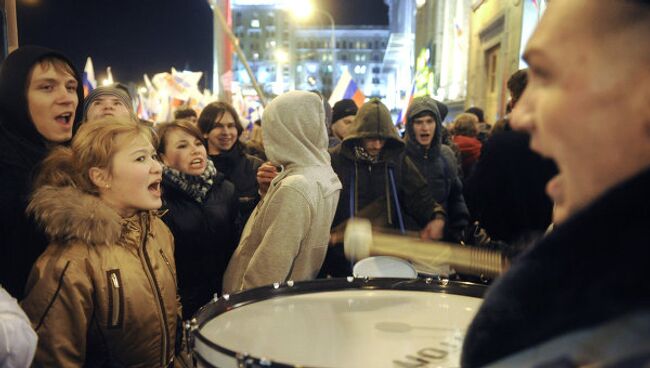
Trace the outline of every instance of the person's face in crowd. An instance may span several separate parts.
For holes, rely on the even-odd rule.
[[[161,156],[164,164],[183,173],[191,175],[201,175],[205,170],[207,166],[207,152],[201,140],[182,129],[172,129],[165,137],[165,152]]]
[[[113,117],[121,117],[130,118],[131,115],[127,106],[123,102],[122,100],[117,97],[110,95],[102,95],[93,100],[88,109],[86,115],[86,119],[90,121],[110,116]]]
[[[385,142],[385,140],[380,138],[363,138],[362,141],[362,145],[365,150],[372,156],[378,156],[384,146]]]
[[[433,140],[435,134],[436,128],[436,123],[434,119],[431,115],[427,115],[418,117],[413,120],[413,129],[416,141],[421,145],[427,148],[429,148]]]
[[[189,116],[185,118],[185,119],[189,121],[194,125],[196,126],[197,124],[198,118],[195,116]]]
[[[348,130],[350,126],[354,120],[355,115],[351,115],[340,119],[333,123],[331,126],[332,133],[339,139],[341,140],[348,136]]]
[[[556,161],[561,174],[547,185],[547,192],[556,203],[556,211],[565,217],[588,204],[609,188],[634,175],[650,165],[650,106],[650,89],[649,46],[639,40],[649,33],[648,23],[644,21],[631,24],[627,20],[639,7],[625,2],[574,0],[551,2],[538,28],[530,40],[524,56],[529,65],[529,81],[526,90],[514,109],[511,121],[513,128],[529,132],[531,136],[531,148],[539,153]]]
[[[213,128],[205,137],[208,142],[208,150],[210,154],[218,154],[229,151],[234,145],[237,142],[238,136],[236,125],[237,124],[233,116],[227,111],[220,117],[217,117]]]
[[[39,134],[49,142],[59,143],[71,140],[76,108],[79,102],[77,92],[78,83],[74,76],[59,70],[52,64],[37,63],[33,68],[27,89],[28,110],[32,121]]]
[[[162,167],[157,158],[156,151],[150,142],[144,136],[130,137],[118,137],[117,142],[118,149],[115,154],[110,169],[99,169],[102,173],[102,180],[98,186],[100,191],[100,198],[116,210],[122,217],[129,217],[142,210],[151,210],[160,208],[162,204],[160,183],[162,178]]]

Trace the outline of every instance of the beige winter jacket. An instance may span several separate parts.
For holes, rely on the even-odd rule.
[[[229,264],[224,277],[223,289],[225,294],[279,282],[313,279],[318,274],[327,250],[331,224],[338,202],[341,184],[331,167],[329,155],[327,151],[328,139],[324,118],[323,104],[318,95],[308,92],[292,91],[278,97],[269,104],[264,113],[263,139],[265,143],[267,157],[273,162],[283,166],[282,172],[273,180],[267,193],[259,203],[246,224],[238,247]]]
[[[177,298],[172,234],[156,214],[145,211],[125,220],[95,196],[85,194],[73,187],[59,188],[45,186],[36,191],[28,209],[44,227],[52,242],[33,266],[22,305],[39,337],[34,367],[67,367],[98,366],[102,364],[130,367],[165,367],[173,365],[177,319],[180,314],[180,304]]]

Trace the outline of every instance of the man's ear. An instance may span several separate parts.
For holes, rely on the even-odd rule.
[[[111,185],[111,179],[107,169],[104,169],[96,167],[91,167],[88,172],[90,180],[97,188],[102,189],[110,189]]]

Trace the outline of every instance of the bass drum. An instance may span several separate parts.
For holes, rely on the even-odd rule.
[[[419,366],[454,367],[459,366],[460,353],[466,329],[481,304],[486,287],[482,285],[429,278],[412,280],[384,278],[380,279],[362,279],[350,277],[346,279],[328,279],[272,285],[225,296],[206,305],[196,314],[190,325],[190,344],[198,367],[411,367]]]

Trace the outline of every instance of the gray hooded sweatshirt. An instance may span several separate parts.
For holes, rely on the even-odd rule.
[[[245,226],[238,246],[226,270],[223,288],[225,294],[279,282],[307,280],[315,278],[319,271],[327,250],[331,226],[342,186],[337,176],[331,168],[323,105],[318,95],[310,92],[292,91],[275,98],[264,111],[263,137],[267,156],[271,162],[282,165],[283,169],[272,182],[267,193],[258,204]]]

